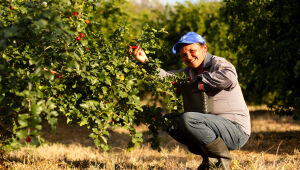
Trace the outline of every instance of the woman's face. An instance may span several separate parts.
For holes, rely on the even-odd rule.
[[[201,45],[198,43],[192,43],[194,44],[189,44],[181,47],[179,53],[182,58],[184,63],[190,68],[194,68],[194,69],[199,67],[203,62],[207,52],[207,44]]]

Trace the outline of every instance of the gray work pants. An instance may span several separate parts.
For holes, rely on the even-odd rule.
[[[233,150],[241,148],[249,139],[249,135],[246,134],[237,123],[231,121],[219,116],[211,114],[206,114],[195,112],[185,112],[180,115],[179,121],[179,125],[177,129],[167,130],[167,131],[174,139],[183,144],[187,146],[191,152],[199,155],[203,155],[200,146],[208,144],[215,140],[217,137],[221,137],[227,146],[229,150]],[[177,116],[174,114],[167,114],[166,117]]]

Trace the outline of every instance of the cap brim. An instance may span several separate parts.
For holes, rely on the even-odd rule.
[[[180,50],[178,49],[181,44],[187,44],[185,45],[196,43],[198,42],[188,42],[180,43],[182,42],[178,43],[178,42],[173,46],[172,50],[173,54],[177,54],[179,52],[176,50]]]
[[[173,54],[176,54],[177,52],[177,50],[179,43],[177,43],[173,46],[172,50]]]

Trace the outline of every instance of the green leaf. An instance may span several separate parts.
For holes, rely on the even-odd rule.
[[[88,122],[88,118],[82,118],[82,119],[79,125],[82,126],[86,125],[90,122]]]
[[[135,137],[140,138],[144,135],[140,132],[137,132],[135,135]]]
[[[16,136],[20,139],[24,139],[28,136],[27,131],[27,129],[22,129],[24,130],[20,130],[16,132]]]
[[[101,143],[100,142],[98,138],[94,138],[94,142],[97,148],[98,147],[99,147]]]
[[[102,141],[106,144],[107,144],[107,137],[101,135],[100,137]]]
[[[36,136],[32,136],[30,137],[31,139],[31,143],[36,146],[40,146],[40,142]]]
[[[27,119],[29,118],[29,114],[27,113],[23,114],[20,114],[18,115],[19,119],[24,119],[22,120]]]
[[[41,19],[37,21],[34,21],[34,23],[37,27],[37,29],[39,29],[46,28],[48,24],[48,21],[44,20],[45,19]]]
[[[40,106],[36,104],[32,104],[31,107],[31,114],[34,115],[39,115],[42,111],[43,110],[42,106]]]
[[[38,130],[42,130],[42,125],[38,125],[40,124],[37,125],[33,128],[36,128]]]
[[[26,119],[21,119],[19,118],[18,120],[19,126],[20,124],[19,128],[23,128],[28,126],[28,120]]]
[[[54,80],[54,74],[53,76],[50,72],[46,71],[48,72],[44,72],[44,77],[49,80]]]

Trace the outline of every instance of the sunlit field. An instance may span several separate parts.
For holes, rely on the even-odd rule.
[[[14,151],[7,154],[0,164],[0,169],[98,169],[196,169],[201,162],[201,157],[188,152],[186,148],[175,141],[165,133],[161,131],[161,152],[152,150],[146,142],[139,148],[135,148],[132,152],[126,152],[126,145],[129,139],[128,133],[120,128],[111,132],[110,143],[113,149],[108,152],[104,152],[98,149],[94,146],[93,142],[88,136],[90,132],[86,128],[73,124],[68,125],[64,123],[66,121],[61,117],[56,134],[51,134],[49,129],[44,129],[43,136],[46,141],[43,145],[37,148],[28,147],[24,147],[20,150]],[[280,117],[271,113],[263,108],[250,108],[251,112],[252,126],[252,134],[248,142],[242,149],[230,152],[235,158],[232,162],[232,169],[300,169],[300,123],[289,117]],[[137,131],[146,132],[148,127],[142,126],[138,126]],[[144,138],[145,142],[147,137],[145,134]]]

